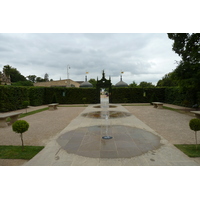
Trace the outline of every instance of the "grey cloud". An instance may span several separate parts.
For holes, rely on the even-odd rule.
[[[59,34],[51,33],[53,34],[0,34],[0,49],[1,59],[1,63],[9,64],[19,70],[23,74],[27,76],[30,71],[37,76],[41,76],[41,74],[48,73],[55,80],[66,75],[66,70],[68,63],[71,67],[70,72],[71,77],[84,79],[85,72],[89,71],[89,77],[92,78],[101,77],[102,70],[104,69],[107,76],[111,75],[114,79],[118,80],[121,70],[127,72],[129,76],[124,73],[124,79],[127,78],[131,83],[136,78],[144,78],[148,76],[149,81],[151,76],[153,81],[160,75],[160,80],[164,74],[169,72],[175,68],[173,60],[180,60],[171,49],[171,41],[168,39],[167,34],[129,33],[96,34],[78,33],[73,33],[67,34],[63,33]]]

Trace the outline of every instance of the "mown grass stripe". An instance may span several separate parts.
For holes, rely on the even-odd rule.
[[[24,146],[24,148],[22,148],[22,146],[3,145],[0,145],[0,159],[23,159],[30,160],[32,158],[41,151],[44,147],[45,146]]]

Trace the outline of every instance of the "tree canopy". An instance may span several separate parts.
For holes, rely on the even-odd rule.
[[[91,79],[87,82],[89,82],[94,86],[92,87],[96,87],[97,81],[95,79]]]
[[[128,86],[131,87],[137,87],[137,83],[134,81]]]
[[[26,81],[27,81],[25,77],[15,68],[13,68],[13,67],[9,65],[5,65],[3,68],[3,72],[8,76],[10,76],[11,80],[11,82]]]
[[[164,75],[166,76],[162,77],[162,79],[157,82],[157,87],[161,87],[165,86],[169,87],[178,86],[178,85],[177,81],[173,78],[173,72],[169,73]]]
[[[172,49],[174,51],[180,56],[182,60],[179,62],[177,67],[174,71],[172,77],[172,78],[176,79],[181,87],[186,88],[191,87],[189,88],[198,89],[200,86],[200,33],[191,33],[193,34],[185,33],[168,33],[169,40],[170,39],[174,41]]]
[[[144,88],[145,87],[155,87],[151,82],[147,82],[144,81],[140,82],[141,83],[137,86],[142,87]]]

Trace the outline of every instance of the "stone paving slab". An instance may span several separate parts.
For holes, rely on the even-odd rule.
[[[127,117],[111,119],[109,121],[110,125],[118,125],[129,126],[151,132],[153,134],[160,137],[161,147],[155,150],[149,151],[139,156],[128,158],[91,158],[74,154],[72,153],[68,153],[60,146],[56,140],[62,135],[69,131],[71,131],[82,127],[101,126],[105,124],[105,119],[97,119],[82,117],[82,114],[92,112],[97,109],[90,105],[63,130],[50,141],[43,150],[32,159],[28,162],[23,165],[28,166],[198,166],[199,164],[194,160],[188,157],[170,143],[156,132],[136,117],[133,115]],[[127,109],[117,104],[117,108],[110,108],[107,110],[115,110],[123,112],[128,112]]]

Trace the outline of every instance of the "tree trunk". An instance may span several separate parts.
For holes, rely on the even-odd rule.
[[[21,132],[20,136],[21,135],[22,147],[22,149],[24,149],[23,136]]]
[[[195,131],[195,135],[196,143],[196,150],[197,148],[197,131]]]

